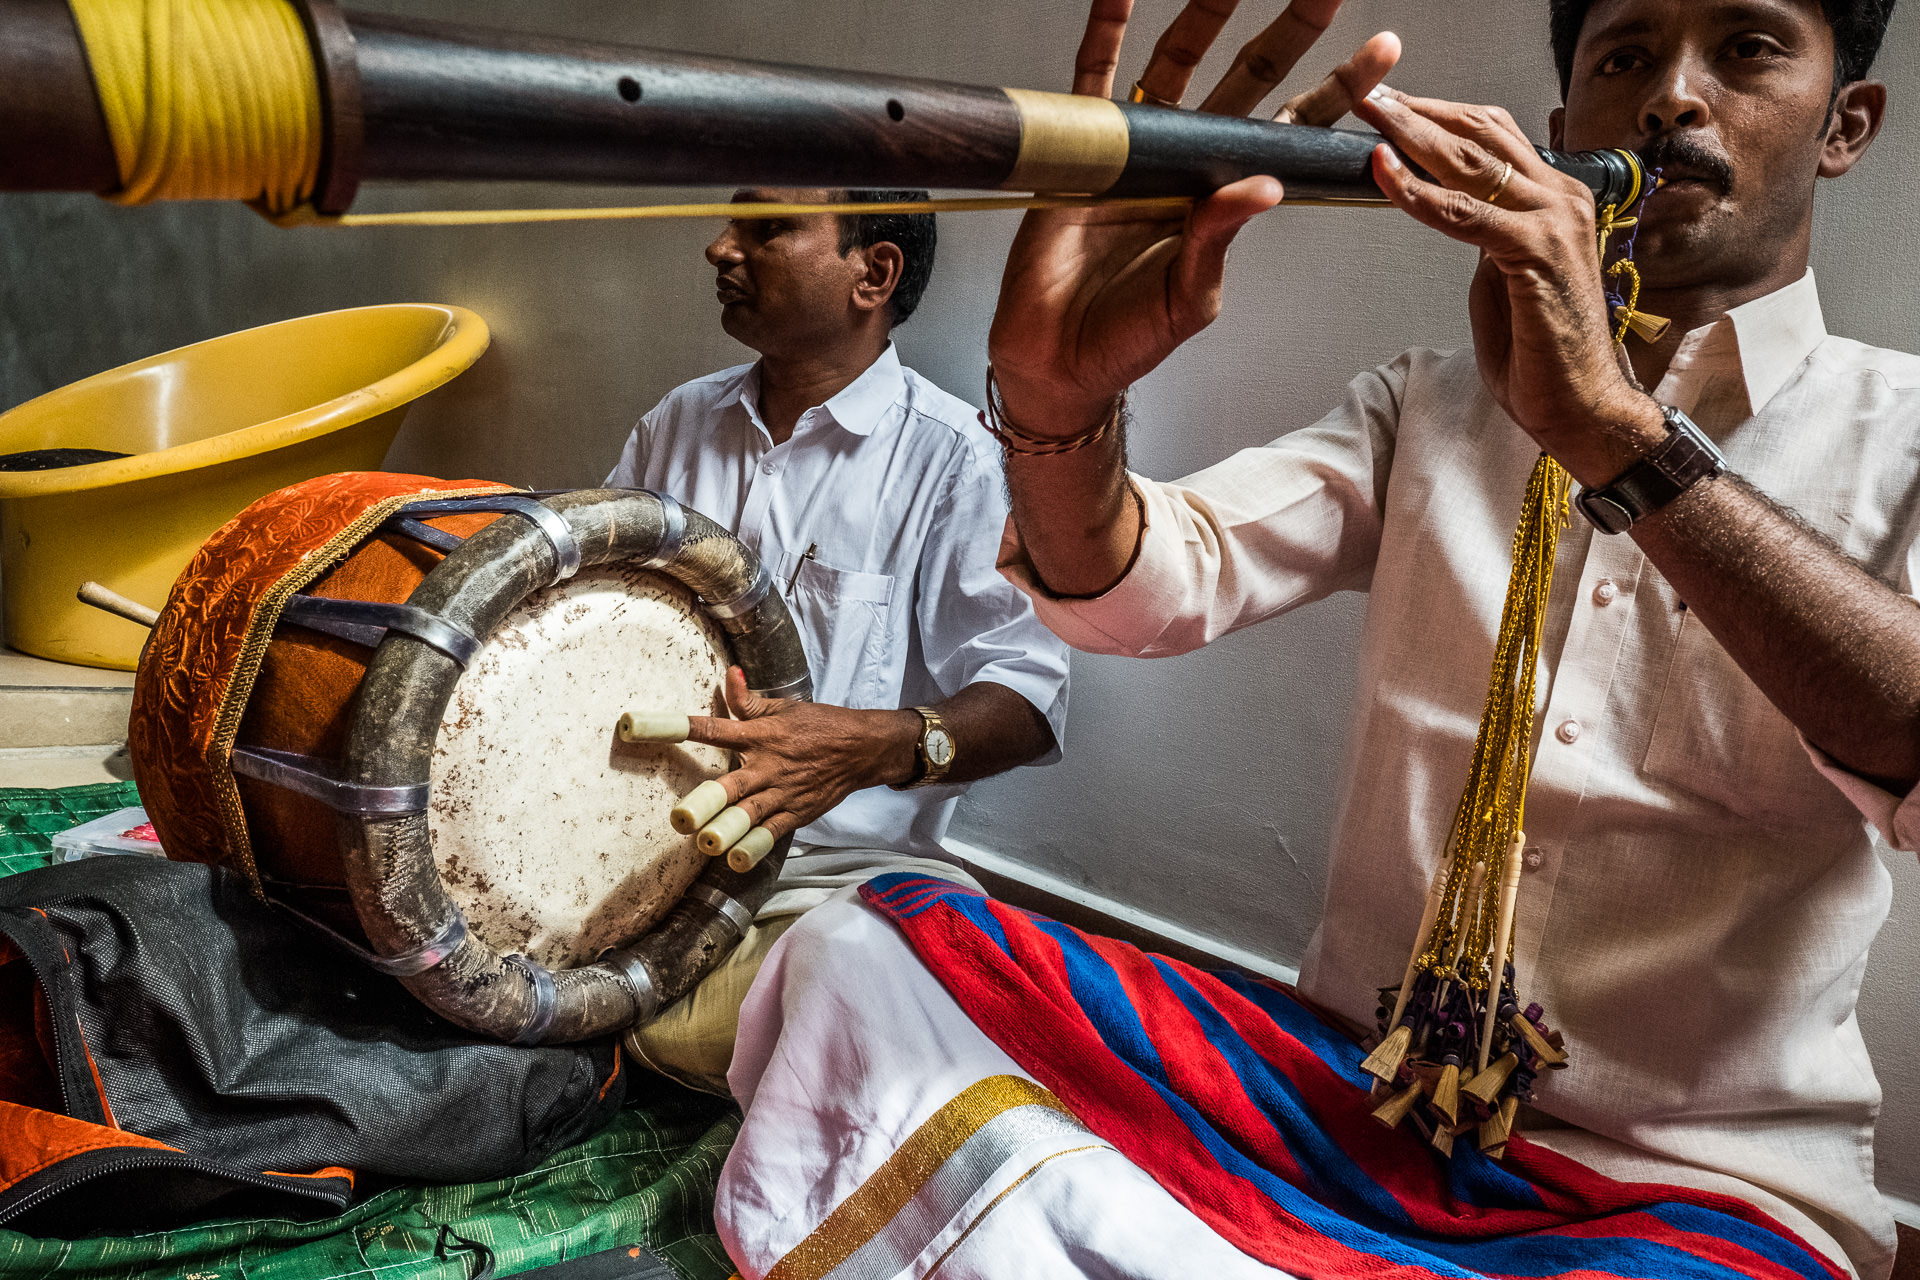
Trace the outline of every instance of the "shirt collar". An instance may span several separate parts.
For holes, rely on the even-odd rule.
[[[895,345],[890,341],[879,357],[853,382],[826,402],[823,407],[842,428],[861,436],[871,435],[885,414],[904,394],[906,383]]]
[[[906,389],[904,372],[895,346],[890,341],[879,357],[855,380],[820,407],[843,429],[861,436],[871,435],[889,409],[901,399]],[[761,363],[756,361],[738,377],[716,404],[718,410],[738,402],[753,426],[764,433],[766,429],[757,407],[760,396]]]
[[[1723,391],[1712,398],[1724,407],[1727,394],[1746,393],[1745,418],[1760,413],[1827,336],[1815,278],[1811,269],[1796,282],[1728,311],[1720,320],[1686,334],[1670,370],[1678,383],[1689,383],[1694,396],[1706,390],[1701,381],[1738,373],[1732,386],[1717,382]]]

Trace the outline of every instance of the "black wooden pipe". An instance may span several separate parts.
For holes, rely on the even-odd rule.
[[[328,140],[317,204],[326,212],[344,211],[360,180],[556,181],[626,185],[951,188],[1139,195],[1201,195],[1254,173],[1278,177],[1292,200],[1382,201],[1369,164],[1377,136],[1042,93],[798,67],[537,37],[408,19],[340,14],[329,0],[299,0],[320,68]],[[98,110],[76,86],[91,84],[77,33],[56,0],[0,0],[0,190],[109,189],[115,172]],[[1600,203],[1628,204],[1639,194],[1640,165],[1625,152],[1543,153],[1549,162],[1592,186]]]

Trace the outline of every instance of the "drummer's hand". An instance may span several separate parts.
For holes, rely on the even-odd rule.
[[[1355,110],[1438,181],[1424,181],[1382,145],[1373,157],[1376,179],[1395,204],[1426,225],[1480,249],[1483,256],[1469,296],[1476,352],[1484,382],[1509,415],[1583,484],[1607,484],[1666,433],[1656,403],[1629,382],[1616,353],[1596,245],[1595,201],[1586,185],[1547,166],[1509,115],[1502,109],[1412,98],[1385,88]],[[1487,203],[1509,162],[1514,168],[1496,204]]]
[[[913,711],[859,710],[805,701],[760,697],[750,691],[739,667],[729,668],[724,697],[734,718],[689,716],[690,739],[739,752],[740,766],[719,779],[730,801],[777,839],[816,821],[854,791],[908,779],[916,762],[915,748],[924,721]]]
[[[1008,416],[1023,432],[1067,438],[1089,429],[1109,413],[1117,395],[1217,317],[1228,246],[1243,224],[1281,200],[1281,185],[1261,176],[1232,184],[1195,206],[1185,217],[1101,209],[1033,211],[1027,215],[1012,247],[990,336],[990,355]],[[1277,20],[1245,47],[1200,109],[1217,114],[1248,114],[1260,105],[1333,19],[1341,0],[1294,0]],[[1158,42],[1140,84],[1161,99],[1179,100],[1194,69],[1234,10],[1238,0],[1191,0]],[[1384,77],[1400,56],[1397,37],[1382,33],[1319,86],[1287,102],[1280,117],[1301,124],[1332,124]],[[1077,57],[1073,93],[1109,97],[1132,0],[1095,0]]]

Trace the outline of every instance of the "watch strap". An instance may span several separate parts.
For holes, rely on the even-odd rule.
[[[1604,534],[1626,533],[1635,523],[1665,507],[1695,485],[1725,472],[1726,462],[1716,446],[1684,412],[1669,406],[1662,408],[1670,435],[1654,452],[1634,464],[1610,484],[1598,489],[1583,490],[1576,502],[1583,515]]]

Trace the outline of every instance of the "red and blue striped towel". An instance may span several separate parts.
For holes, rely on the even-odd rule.
[[[1146,1171],[1207,1224],[1247,1254],[1304,1280],[1356,1277],[1613,1277],[1648,1280],[1843,1279],[1845,1273],[1757,1208],[1735,1199],[1670,1186],[1619,1183],[1516,1136],[1498,1163],[1462,1142],[1452,1160],[1441,1159],[1410,1129],[1387,1131],[1370,1117],[1359,1048],[1281,990],[1229,973],[1210,973],[1013,908],[942,880],[896,873],[864,885],[861,896],[891,919],[980,1029],[1067,1105],[1081,1121]]]

